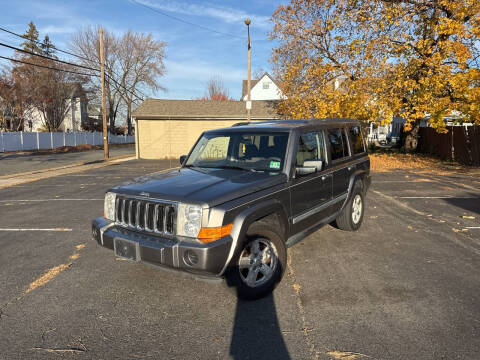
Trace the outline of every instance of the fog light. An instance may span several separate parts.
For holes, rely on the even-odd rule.
[[[198,256],[195,252],[188,250],[184,253],[184,256],[183,256],[185,264],[189,266],[193,266],[197,264],[199,259],[198,260]]]

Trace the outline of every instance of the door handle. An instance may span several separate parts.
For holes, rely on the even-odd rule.
[[[353,166],[348,166],[348,170],[351,171],[353,168]]]
[[[322,181],[325,181],[327,177],[327,175],[326,177],[325,175],[321,177]]]

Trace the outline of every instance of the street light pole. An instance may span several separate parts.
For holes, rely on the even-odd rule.
[[[251,21],[248,17],[246,20],[245,18],[245,23],[247,27],[248,37],[248,73],[247,88],[248,86],[247,101],[246,105],[247,111],[247,121],[250,122],[251,120],[251,109],[252,105],[251,100],[251,44],[249,28]]]

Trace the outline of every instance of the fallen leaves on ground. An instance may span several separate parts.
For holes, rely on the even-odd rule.
[[[386,172],[399,169],[400,170],[422,170],[437,174],[437,175],[448,174],[456,172],[468,172],[472,168],[455,163],[445,161],[422,154],[382,153],[369,154],[370,160],[370,167],[372,171],[379,172]],[[404,177],[408,178],[408,175]]]

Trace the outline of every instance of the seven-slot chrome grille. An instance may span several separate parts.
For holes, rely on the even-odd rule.
[[[174,235],[175,231],[176,205],[175,203],[158,202],[142,199],[117,196],[116,198],[115,217],[118,224],[122,226],[141,231],[151,232],[162,235]]]

